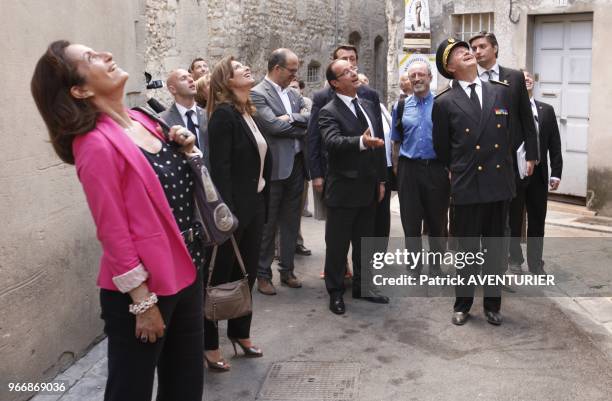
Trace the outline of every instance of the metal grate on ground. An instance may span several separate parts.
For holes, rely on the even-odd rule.
[[[356,401],[358,394],[358,383],[360,371],[360,365],[356,363],[330,362],[311,362],[292,361],[274,363],[270,369],[256,401]]]

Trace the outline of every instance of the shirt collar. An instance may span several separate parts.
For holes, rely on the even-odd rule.
[[[289,87],[284,88],[284,89],[279,86],[281,85],[279,85],[273,81],[266,75],[265,80],[267,80],[274,88],[279,94],[284,94],[288,92]]]
[[[469,85],[473,83],[476,83],[476,86],[482,86],[482,82],[479,77],[475,77],[477,78],[475,80],[471,82],[458,80],[458,82],[464,91],[465,90],[466,90]]]
[[[489,71],[493,70],[497,75],[499,78],[499,66],[497,62],[488,70],[478,65],[477,66],[478,72],[478,76],[481,76],[485,71]]]
[[[358,96],[352,97],[340,94],[336,92],[336,94],[350,109],[351,102],[352,104],[353,99],[358,99]]]
[[[410,99],[415,103],[426,103],[430,101],[433,97],[433,95],[430,90],[427,95],[424,97],[422,97],[422,98],[414,94],[410,95]]]
[[[197,114],[197,106],[195,102],[191,108],[187,108],[183,106],[178,103],[175,103],[176,106],[181,116],[184,116],[187,111],[190,110],[194,111],[194,114]]]

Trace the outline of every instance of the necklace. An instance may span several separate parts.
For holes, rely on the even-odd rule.
[[[129,119],[129,121],[128,121],[120,115],[117,113],[111,113],[113,114],[108,113],[111,117],[128,135],[131,134],[133,135],[136,134],[135,129],[135,124],[133,120]]]

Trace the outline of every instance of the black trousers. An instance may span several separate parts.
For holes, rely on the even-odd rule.
[[[259,194],[256,202],[253,206],[256,210],[253,220],[247,222],[239,221],[239,226],[234,234],[248,275],[249,286],[252,291],[255,282],[260,252],[262,233],[265,217],[265,204],[263,195]],[[218,248],[216,261],[212,277],[212,284],[215,285],[241,279],[243,275],[230,239]],[[250,337],[250,329],[252,318],[252,314],[238,318],[228,320],[227,335],[232,338],[246,339]],[[219,348],[219,336],[217,323],[204,318],[204,350],[215,350]],[[208,264],[204,270],[203,278],[205,287],[208,274]]]
[[[353,281],[353,294],[361,295],[361,241],[362,237],[372,237],[374,233],[374,226],[377,198],[370,205],[363,207],[348,208],[336,207],[328,207],[325,231],[326,253],[324,270],[326,287],[329,294],[344,293],[344,276],[346,268],[346,256],[352,244]]]
[[[453,205],[454,213],[454,227],[458,241],[459,251],[478,252],[486,247],[487,251],[484,255],[484,263],[482,267],[482,275],[500,275],[505,269],[504,262],[504,243],[503,239],[508,205],[508,201],[499,201],[490,203],[463,205]],[[475,289],[474,285],[456,286],[456,300],[454,306],[454,312],[468,312],[472,306]],[[483,303],[485,310],[499,312],[501,305],[501,286],[485,286]],[[465,278],[466,283],[470,276],[478,275],[478,269],[474,264],[457,270],[457,275]]]
[[[545,222],[547,211],[547,204],[548,188],[547,183],[540,179],[541,172],[537,170],[541,166],[536,166],[536,170],[529,179],[526,185],[517,185],[517,193],[510,205],[509,220],[511,235],[510,241],[509,258],[510,263],[522,264],[525,260],[523,254],[520,244],[524,208],[527,208],[527,261],[530,272],[538,272],[542,266],[543,240],[545,228]]]
[[[157,401],[201,401],[203,392],[203,379],[202,312],[202,281],[199,275],[193,284],[173,296],[159,296],[158,305],[167,328],[164,336],[153,343],[144,343],[135,337],[135,316],[128,312],[128,308],[132,301],[130,296],[116,291],[100,290],[100,298],[104,331],[108,337],[108,377],[104,397],[104,401],[151,401],[155,371],[157,367],[158,381]]]
[[[380,248],[375,251],[387,252],[388,241],[390,230],[390,203],[392,188],[391,182],[388,180],[385,185],[385,194],[382,201],[376,203],[376,207],[373,237],[386,238],[386,241],[381,241]],[[391,171],[388,176],[390,178],[392,173]]]
[[[421,234],[423,220],[428,228],[428,234],[431,251],[444,251],[445,247],[446,228],[450,191],[450,184],[448,173],[443,164],[435,160],[428,161],[424,160],[416,160],[400,157],[398,168],[398,191],[400,207],[401,220],[406,240],[406,249],[412,252],[420,252],[422,248]]]

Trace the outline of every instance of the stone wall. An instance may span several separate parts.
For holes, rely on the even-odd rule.
[[[273,50],[280,47],[291,48],[301,60],[298,76],[306,81],[308,66],[313,60],[321,65],[318,82],[307,85],[307,94],[323,86],[325,68],[337,43],[347,43],[352,32],[357,32],[359,37],[360,70],[370,77],[372,83],[382,94],[386,93],[386,69],[387,27],[384,2],[373,0],[343,1],[339,0],[288,1],[272,0],[226,0],[192,1],[146,0],[147,10],[146,65],[148,71],[157,77],[165,77],[171,69],[187,67],[195,56],[202,56],[212,64],[227,55],[232,55],[251,66],[257,80],[265,75],[268,55]],[[374,44],[377,39],[383,43],[380,47],[384,52],[382,65],[375,66]],[[151,94],[167,103],[172,101],[165,91],[157,91]],[[379,76],[378,82],[372,77]],[[201,39],[194,41],[194,36]]]
[[[47,1],[38,0],[29,2],[11,1],[2,3],[3,22],[0,26],[0,35],[3,39],[2,69],[3,89],[0,93],[0,129],[4,150],[0,163],[0,222],[0,330],[0,399],[9,401],[28,397],[25,393],[8,393],[7,382],[35,382],[51,378],[82,355],[102,333],[96,278],[100,251],[91,217],[73,167],[61,163],[50,146],[46,130],[31,98],[29,85],[35,63],[52,40],[64,38],[100,49],[110,50],[122,66],[133,75],[143,70],[142,57],[137,56],[138,3],[115,0],[85,3],[77,0],[59,0],[50,7]],[[132,78],[127,89],[133,92],[139,90],[141,82]]]

